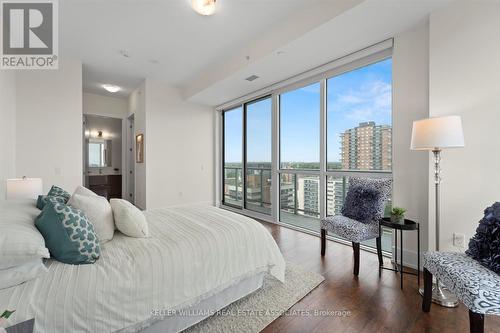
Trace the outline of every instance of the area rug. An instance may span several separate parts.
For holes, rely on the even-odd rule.
[[[254,333],[259,332],[305,296],[321,283],[324,279],[321,275],[307,271],[291,263],[287,263],[285,275],[286,279],[284,284],[269,276],[265,277],[262,288],[240,300],[237,301],[225,308],[221,313],[208,318],[184,331],[189,333],[236,332]]]

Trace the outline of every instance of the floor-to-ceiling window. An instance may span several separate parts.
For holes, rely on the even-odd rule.
[[[280,182],[280,221],[285,223],[315,231],[319,231],[320,203],[320,188],[319,184],[320,166],[320,122],[321,100],[320,83],[310,85],[284,93],[279,96],[279,102]]]
[[[372,178],[391,177],[392,171],[392,59],[387,59],[330,78],[326,80],[327,154],[327,204],[326,215],[340,214],[350,177],[368,177]],[[383,231],[383,250],[391,251],[391,231]],[[365,243],[365,245],[375,246],[374,240]],[[386,206],[389,210],[390,202]]]
[[[392,178],[392,59],[388,56],[356,65],[344,66],[345,70],[334,71],[329,75],[319,75],[317,81],[311,80],[304,84],[271,92],[269,96],[244,103],[237,107],[223,111],[224,204],[244,210],[248,214],[259,213],[269,215],[276,221],[313,232],[320,233],[320,218],[340,213],[351,177]],[[391,231],[384,231],[382,244],[385,251],[391,251]],[[370,241],[363,244],[374,247],[374,242]],[[386,203],[386,212],[390,209],[391,202]]]

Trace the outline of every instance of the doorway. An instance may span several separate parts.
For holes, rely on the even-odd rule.
[[[133,114],[126,119],[127,123],[127,146],[126,151],[127,155],[126,162],[126,185],[125,185],[127,193],[126,199],[133,204],[135,203],[135,135],[134,116]]]

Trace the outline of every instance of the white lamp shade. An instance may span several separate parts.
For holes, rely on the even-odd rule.
[[[461,117],[459,116],[445,116],[425,119],[416,121],[413,122],[411,145],[411,150],[429,150],[447,148],[453,148],[464,147],[464,140]]]
[[[20,199],[37,199],[38,195],[42,194],[42,179],[38,178],[22,178],[20,179],[7,179],[6,190],[6,196],[7,200]]]

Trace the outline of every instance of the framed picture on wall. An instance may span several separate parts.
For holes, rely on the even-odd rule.
[[[137,135],[136,136],[136,163],[143,163],[144,161],[144,136],[143,134],[139,134]]]

